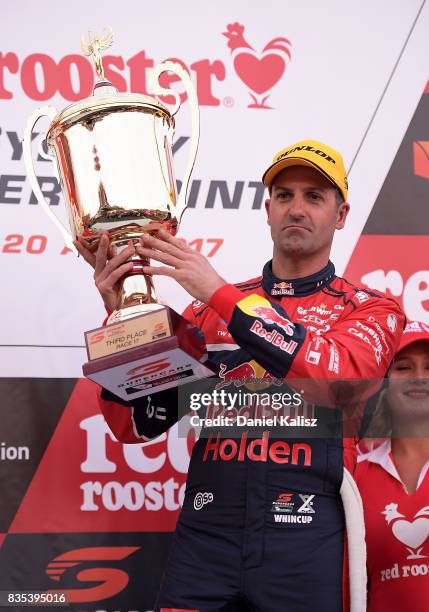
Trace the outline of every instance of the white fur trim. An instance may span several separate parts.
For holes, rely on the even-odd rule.
[[[347,534],[349,573],[350,605],[350,612],[365,612],[367,608],[367,582],[366,559],[365,527],[364,520],[363,506],[360,494],[355,481],[348,470],[344,467],[343,479],[340,491],[344,509]]]

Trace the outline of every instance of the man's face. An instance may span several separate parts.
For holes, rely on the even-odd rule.
[[[274,244],[274,250],[289,255],[309,255],[318,253],[329,254],[330,249],[335,229],[340,229],[344,226],[349,207],[347,203],[338,204],[336,198],[336,191],[331,182],[315,169],[304,166],[292,166],[279,173],[275,178],[272,184],[270,199],[266,200],[266,207],[271,234]]]

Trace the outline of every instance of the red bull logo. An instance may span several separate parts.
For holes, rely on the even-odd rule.
[[[261,338],[265,341],[269,343],[292,356],[298,347],[298,343],[294,340],[286,341],[283,334],[273,329],[269,331],[264,327],[260,321],[255,320],[251,327],[250,326],[250,331]]]
[[[273,307],[269,306],[259,306],[251,309],[255,314],[269,324],[274,324],[279,326],[285,331],[287,335],[292,336],[294,332],[294,326],[292,322],[288,319],[279,314]]]
[[[275,296],[278,295],[294,295],[294,291],[293,284],[285,281],[282,281],[278,283],[274,283],[274,284],[271,291],[271,295]]]
[[[253,366],[248,361],[230,369],[227,369],[227,365],[223,363],[220,365],[219,376],[222,380],[216,385],[216,389],[220,389],[231,384],[232,384],[236,387],[242,386],[256,378],[256,372]]]

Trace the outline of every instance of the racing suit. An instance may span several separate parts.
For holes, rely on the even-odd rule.
[[[244,433],[239,440],[222,440],[215,435],[199,439],[193,448],[184,503],[178,522],[158,602],[158,610],[197,610],[201,612],[223,610],[306,611],[317,610],[331,612],[343,610],[343,570],[345,523],[340,491],[344,466],[353,474],[355,462],[355,440],[336,436],[331,438],[309,437],[290,438],[286,430],[282,440],[263,435],[253,446]],[[284,281],[275,277],[269,261],[264,267],[262,276],[236,285],[225,284],[215,292],[207,305],[195,300],[185,311],[184,316],[204,333],[211,361],[216,363],[221,384],[238,378],[315,379],[381,379],[386,372],[398,345],[404,324],[404,315],[396,302],[380,294],[356,287],[336,275],[331,262],[320,272],[301,279]],[[148,397],[136,399],[130,409],[123,409],[126,404],[105,390],[100,395],[101,409],[115,436],[123,442],[140,442],[158,436],[177,421],[177,389],[160,392],[151,396],[152,406],[167,406],[159,419],[155,410],[146,411]]]

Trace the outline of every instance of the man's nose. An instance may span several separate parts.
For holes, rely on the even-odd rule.
[[[299,195],[295,195],[291,201],[290,202],[289,213],[291,216],[298,217],[302,217],[305,215],[303,198]]]

